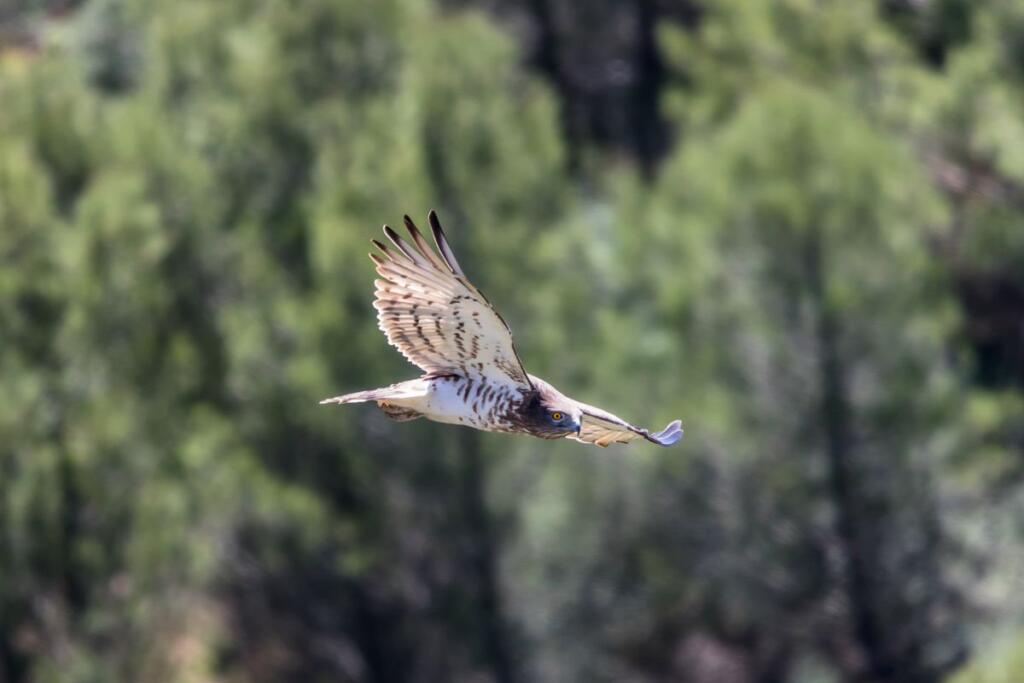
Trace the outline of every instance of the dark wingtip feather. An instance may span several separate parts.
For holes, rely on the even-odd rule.
[[[440,259],[428,245],[417,227],[409,215],[404,215],[403,219],[406,228],[416,248],[426,259],[429,263],[443,272],[446,264]]]
[[[384,224],[384,231],[389,240],[412,262],[418,265],[425,265],[426,261],[411,248],[393,229]]]
[[[443,230],[440,223],[438,216],[435,210],[431,209],[428,213],[428,222],[432,229],[435,235],[439,233],[443,235]]]
[[[428,221],[431,227],[435,243],[445,262],[452,272],[459,276],[466,277],[448,243],[435,210],[431,209],[428,214]]]
[[[403,253],[406,251],[403,249],[398,236],[391,227],[384,223],[382,230],[391,243]],[[395,256],[394,252],[390,252],[382,245],[374,240],[375,243],[390,256],[394,257]]]
[[[414,222],[408,214],[403,216],[403,221],[405,226],[407,230],[413,238],[415,240],[419,233],[418,229]]]

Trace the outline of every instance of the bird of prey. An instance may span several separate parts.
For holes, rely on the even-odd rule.
[[[384,387],[325,399],[322,404],[375,401],[387,416],[400,422],[422,417],[439,422],[467,426],[485,431],[523,433],[546,439],[567,438],[604,447],[641,438],[665,447],[676,443],[684,434],[678,419],[656,434],[631,424],[610,413],[565,396],[548,383],[524,371],[507,324],[478,289],[467,278],[448,243],[434,210],[427,215],[437,250],[431,248],[408,215],[403,218],[411,243],[385,224],[384,231],[393,247],[372,239],[380,254],[369,254],[381,279],[375,280],[375,303],[380,327],[391,345],[425,372],[421,377]]]

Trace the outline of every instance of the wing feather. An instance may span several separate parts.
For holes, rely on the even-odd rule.
[[[415,224],[409,216],[405,215],[403,219],[406,228],[414,242],[419,252],[428,258],[434,265],[436,269],[442,272],[446,272],[446,265],[436,254],[423,237]]]
[[[380,278],[375,281],[375,302],[379,326],[392,344],[411,362],[429,373],[452,373],[507,384],[511,382],[528,388],[532,386],[518,356],[508,326],[483,295],[466,278],[445,236],[435,213],[431,210],[429,218],[437,249],[432,249],[409,217],[403,218],[411,243],[386,225],[383,230],[391,245],[372,240],[380,254],[370,254]]]
[[[385,225],[384,228],[385,233],[391,241],[406,257],[418,267],[431,271],[431,262],[421,254],[416,251],[416,249],[410,246],[390,227]]]
[[[454,274],[461,277],[466,277],[458,263],[453,252],[448,243],[435,211],[431,210],[428,214],[428,220],[430,224],[433,236],[438,249],[443,257],[445,262]]]
[[[639,438],[645,439],[653,443],[663,446],[673,445],[683,437],[683,431],[679,420],[673,421],[662,430],[654,433],[646,429],[631,424],[613,414],[590,405],[580,403],[581,416],[580,421],[581,428],[579,434],[568,437],[584,443],[590,443],[603,447],[616,443],[624,444]]]

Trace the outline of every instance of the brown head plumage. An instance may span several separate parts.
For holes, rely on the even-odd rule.
[[[515,416],[509,416],[521,430],[537,437],[550,439],[561,438],[578,433],[580,429],[580,411],[576,402],[562,394],[548,383],[530,374],[530,380],[535,390],[528,393],[517,407]]]

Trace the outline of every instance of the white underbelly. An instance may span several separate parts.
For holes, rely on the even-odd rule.
[[[415,407],[428,419],[442,423],[459,424],[487,430],[501,430],[504,424],[498,404],[504,393],[497,387],[491,384],[459,378],[438,378],[430,381],[428,394],[421,398]]]

